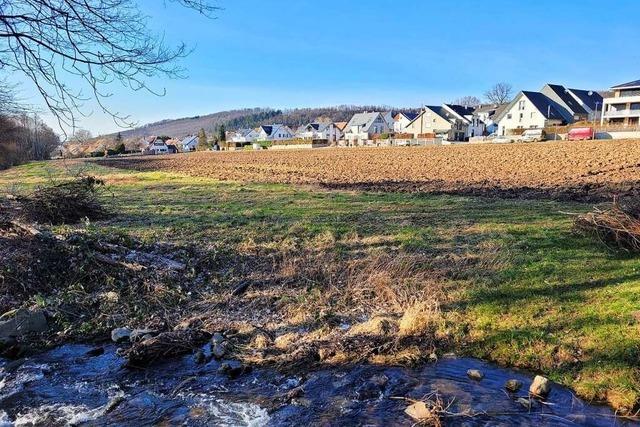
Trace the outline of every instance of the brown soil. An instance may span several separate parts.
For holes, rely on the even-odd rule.
[[[223,180],[273,183],[314,184],[328,188],[382,191],[422,192],[506,197],[567,199],[590,201],[608,200],[615,194],[627,196],[638,193],[637,184],[640,179],[640,152],[638,139],[576,142],[551,142],[534,144],[470,145],[422,147],[370,148],[302,150],[279,152],[274,151],[217,153],[205,152],[182,155],[135,157],[99,160],[104,165],[143,171],[163,170]]]

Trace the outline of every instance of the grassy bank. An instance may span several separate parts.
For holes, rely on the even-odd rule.
[[[248,333],[246,357],[278,360],[311,342],[327,363],[346,362],[365,352],[369,361],[387,363],[425,359],[432,349],[465,354],[544,373],[554,380],[572,387],[584,398],[605,401],[620,409],[636,406],[640,395],[639,353],[640,267],[637,258],[615,254],[590,239],[573,234],[571,217],[561,212],[585,212],[591,205],[540,200],[515,200],[392,193],[341,192],[274,184],[222,183],[209,179],[157,171],[137,172],[91,165],[87,171],[105,179],[113,196],[107,199],[115,215],[102,222],[53,228],[60,234],[77,228],[87,232],[131,237],[147,243],[166,242],[177,247],[198,247],[210,274],[195,275],[187,294],[175,300],[181,310],[178,316],[163,315],[171,324],[192,317],[213,329],[229,324]],[[53,163],[32,163],[0,173],[0,188],[35,186],[67,172]],[[84,329],[105,332],[118,322],[144,324],[146,312],[133,319],[87,320]],[[228,292],[244,281],[252,284],[242,296],[230,296]],[[394,342],[397,351],[390,351],[384,342]],[[412,337],[400,347],[401,337]]]

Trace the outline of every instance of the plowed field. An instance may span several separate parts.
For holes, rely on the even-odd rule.
[[[181,155],[136,157],[100,160],[104,165],[142,171],[161,170],[232,181],[304,184],[314,184],[329,188],[486,195],[502,197],[545,198],[593,201],[610,199],[614,194],[627,195],[636,194],[640,177],[640,141],[636,140],[610,141],[552,142],[534,144],[470,145],[424,147],[366,148],[246,152],[203,152]]]

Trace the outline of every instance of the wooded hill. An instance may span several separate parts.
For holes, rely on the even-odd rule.
[[[189,135],[196,135],[200,129],[204,129],[208,133],[215,133],[222,124],[228,130],[234,130],[242,128],[254,128],[265,124],[281,123],[289,126],[294,129],[300,126],[314,121],[320,117],[327,118],[335,122],[347,122],[355,113],[365,111],[408,111],[412,109],[396,109],[386,106],[362,106],[344,105],[335,107],[301,108],[286,110],[281,110],[265,108],[258,108],[224,111],[207,115],[176,119],[169,119],[147,124],[133,129],[120,131],[122,137],[127,139],[155,135],[165,135],[180,139]],[[115,137],[116,133],[99,137],[104,138]]]

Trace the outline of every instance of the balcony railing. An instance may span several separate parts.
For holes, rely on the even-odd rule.
[[[640,109],[624,109],[626,110],[606,111],[604,114],[604,118],[616,118],[635,117],[639,117],[640,115]]]

